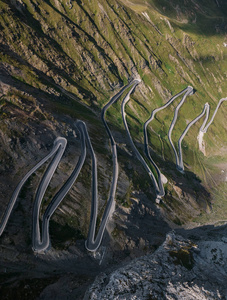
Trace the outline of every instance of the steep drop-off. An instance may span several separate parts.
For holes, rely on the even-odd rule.
[[[149,117],[152,110],[165,104],[171,97],[190,85],[195,89],[195,94],[187,98],[179,113],[172,137],[175,146],[186,125],[202,112],[205,103],[209,102],[212,114],[219,100],[227,95],[226,77],[227,33],[226,4],[225,0],[211,1],[186,0],[182,1],[153,0],[147,1],[118,1],[14,0],[8,1],[0,0],[0,200],[0,210],[4,211],[14,189],[26,172],[48,153],[56,136],[62,136],[68,138],[68,146],[63,160],[47,191],[46,199],[42,206],[42,213],[53,196],[73,170],[80,154],[80,139],[74,124],[77,119],[85,121],[98,159],[99,193],[100,202],[98,224],[105,207],[111,181],[112,162],[109,141],[100,117],[101,109],[120,88],[138,76],[142,81],[135,91],[126,107],[127,120],[132,137],[139,150],[143,155],[143,124]],[[103,243],[107,250],[100,268],[122,260],[129,255],[134,257],[155,249],[164,241],[166,233],[173,227],[226,222],[226,174],[227,125],[225,121],[226,103],[222,104],[204,139],[206,157],[199,149],[197,137],[203,119],[191,127],[182,144],[185,167],[185,176],[176,170],[174,155],[169,143],[167,133],[176,107],[179,102],[179,97],[165,110],[157,114],[148,130],[148,136],[153,158],[168,181],[165,185],[165,196],[159,206],[155,204],[155,192],[152,183],[132,151],[122,121],[120,109],[121,99],[108,110],[107,119],[117,144],[119,164],[119,175],[116,200],[116,210]],[[31,252],[31,218],[34,192],[44,169],[30,179],[22,192],[5,232],[0,239],[2,271],[11,265],[9,280],[14,280],[13,265],[19,273],[22,265],[26,266],[19,280],[45,270],[45,276],[54,282],[63,270],[72,272],[70,257],[74,257],[76,266],[80,265],[75,256],[87,263],[90,259],[83,246],[88,233],[91,197],[90,193],[91,171],[89,156],[77,181],[54,215],[50,225],[52,249],[46,258],[40,257],[38,264]],[[100,271],[94,268],[92,277]],[[30,288],[38,296],[38,290]],[[85,274],[89,273],[85,267]]]

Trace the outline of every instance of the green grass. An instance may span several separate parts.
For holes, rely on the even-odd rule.
[[[126,107],[127,120],[133,140],[139,143],[143,142],[142,129],[152,110],[164,104],[172,96],[190,84],[197,89],[196,94],[188,98],[180,110],[178,120],[173,132],[173,140],[175,144],[186,125],[186,120],[190,121],[202,111],[203,106],[206,102],[210,103],[212,111],[220,98],[226,95],[227,89],[225,77],[226,67],[226,53],[223,47],[223,31],[216,32],[221,23],[227,21],[223,11],[226,5],[219,9],[214,1],[195,1],[204,9],[197,12],[197,22],[193,24],[194,16],[194,5],[189,1],[183,4],[181,0],[175,0],[181,7],[182,13],[179,17],[176,11],[168,0],[133,1],[127,2],[119,1],[84,1],[84,5],[79,1],[73,1],[73,8],[69,10],[68,1],[64,0],[57,5],[54,0],[44,1],[37,0],[37,6],[31,0],[26,0],[23,15],[17,11],[9,9],[9,5],[6,1],[1,3],[0,29],[7,47],[1,46],[0,60],[8,69],[15,84],[20,85],[22,90],[26,87],[40,89],[48,97],[50,111],[59,115],[67,115],[75,120],[80,119],[89,122],[89,130],[95,150],[104,158],[109,157],[109,149],[103,146],[108,138],[104,133],[100,138],[100,133],[105,131],[100,119],[100,110],[119,89],[123,84],[127,84],[134,71],[139,73],[144,84],[137,87]],[[159,153],[168,161],[174,161],[167,137],[168,128],[173,117],[173,111],[180,99],[180,97],[165,111],[159,113],[150,125],[160,138],[149,129],[149,138],[152,149]],[[192,127],[183,141],[184,161],[201,179],[205,181],[203,165],[207,163],[212,174],[212,158],[209,164],[199,152],[196,139],[201,122]],[[225,108],[223,104],[205,138],[208,153],[217,155],[216,150],[226,146],[227,141],[220,138],[225,136]],[[117,130],[126,139],[120,111],[122,98],[107,111],[107,119],[111,129]],[[136,173],[132,185],[147,191],[150,184],[147,177],[136,179]],[[10,115],[5,109],[6,104],[1,100],[1,120],[9,119]],[[163,35],[158,33],[149,21],[141,14],[146,11]],[[164,16],[168,19],[174,29],[174,34],[165,23]],[[74,99],[62,94],[62,88],[69,92]],[[17,96],[25,101],[34,101],[25,97],[21,94]],[[165,163],[157,156],[157,162],[165,168]],[[43,119],[49,116],[35,116]],[[88,177],[82,179],[88,182]],[[2,129],[7,132],[3,124]],[[123,200],[127,204],[128,200]]]
[[[212,207],[209,212],[210,213],[203,212],[197,217],[192,221],[194,222],[202,224],[200,225],[206,224],[210,224],[221,225],[227,223],[226,210],[227,212],[227,203],[226,198],[227,200],[227,188],[226,183],[223,182],[214,188],[212,192]]]

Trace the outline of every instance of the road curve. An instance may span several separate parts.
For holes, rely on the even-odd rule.
[[[193,88],[189,86],[173,97],[164,105],[152,111],[150,118],[144,124],[143,133],[144,131],[144,140],[145,154],[156,170],[158,177],[158,184],[154,175],[132,140],[126,120],[125,107],[130,98],[132,92],[141,80],[135,79],[119,91],[103,108],[101,112],[101,118],[103,122],[111,143],[112,156],[113,162],[113,176],[107,203],[97,235],[95,238],[98,209],[98,190],[97,167],[97,161],[87,129],[86,124],[82,121],[77,121],[75,124],[79,132],[81,141],[81,154],[75,168],[65,183],[52,199],[43,215],[42,224],[42,231],[40,234],[39,217],[41,204],[47,188],[63,155],[68,141],[62,137],[57,138],[54,142],[52,150],[34,167],[27,173],[17,186],[12,196],[0,223],[0,237],[6,226],[21,189],[30,176],[40,168],[48,159],[53,158],[43,176],[38,187],[35,198],[32,221],[33,226],[32,231],[32,246],[33,250],[38,252],[46,250],[50,246],[49,227],[49,222],[51,217],[59,205],[71,188],[78,176],[83,166],[87,154],[86,145],[90,153],[92,162],[92,191],[91,214],[88,236],[85,245],[86,249],[93,252],[97,250],[100,246],[107,223],[113,209],[118,177],[118,167],[116,143],[105,119],[106,112],[109,107],[118,100],[127,88],[132,87],[124,98],[121,105],[121,112],[124,125],[132,147],[136,155],[148,173],[155,187],[157,198],[161,198],[165,195],[160,170],[151,157],[148,145],[147,127],[154,118],[155,114],[169,105],[180,95],[185,94],[175,110],[173,119],[169,129],[168,136],[171,145],[175,155],[177,169],[183,173],[184,169],[181,143],[191,126],[206,114],[205,119],[199,131],[205,133],[213,121],[216,114],[222,102],[227,100],[227,98],[221,98],[218,104],[209,123],[207,123],[210,111],[210,105],[206,103],[201,113],[193,120],[189,123],[178,140],[179,157],[171,139],[171,135],[177,119],[179,109],[183,104],[187,96],[193,94]]]
[[[92,196],[92,202],[90,222],[89,230],[87,239],[85,243],[85,246],[87,250],[92,252],[96,251],[99,247],[101,243],[106,226],[107,223],[113,209],[116,190],[118,177],[118,166],[117,153],[116,144],[112,134],[107,123],[105,119],[106,112],[108,108],[118,100],[127,88],[134,84],[134,80],[124,87],[114,96],[111,99],[103,108],[101,112],[101,119],[104,125],[108,135],[111,143],[111,147],[113,163],[113,176],[110,190],[106,208],[104,212],[102,221],[97,235],[95,239],[95,233],[97,218],[98,202],[97,196]],[[94,195],[97,191],[93,185]],[[93,150],[90,145],[90,150],[94,156]],[[95,159],[93,156],[93,162]]]
[[[135,84],[136,80],[134,80],[132,81],[121,89],[117,94],[113,96],[109,102],[104,106],[101,112],[101,119],[104,124],[106,130],[109,136],[111,143],[111,145],[115,144],[116,145],[115,141],[105,119],[106,112],[108,108],[118,100],[127,88],[128,88],[132,85]]]
[[[111,186],[109,198],[107,203],[97,235],[95,236],[96,224],[97,220],[98,208],[98,192],[97,185],[98,187],[97,176],[97,166],[96,157],[85,125],[84,123],[83,129],[83,133],[85,137],[88,149],[91,155],[92,165],[92,200],[91,213],[89,229],[88,236],[85,245],[86,249],[89,251],[95,252],[99,247],[101,243],[106,226],[108,219],[109,218],[114,201],[115,193],[117,184],[118,172],[117,154],[116,145],[112,145],[113,165],[113,178]]]
[[[19,183],[14,191],[9,203],[3,216],[0,226],[0,236],[1,236],[7,224],[8,220],[10,216],[19,194],[23,186],[30,176],[35,172],[50,158],[55,155],[54,159],[52,161],[52,165],[57,164],[60,160],[66,147],[67,141],[65,138],[58,137],[54,142],[53,148],[52,149],[50,153],[45,157],[34,167],[29,171]]]
[[[81,136],[81,145],[82,153],[75,168],[65,183],[53,198],[49,205],[44,213],[42,223],[42,240],[41,238],[39,222],[40,207],[47,188],[61,159],[66,147],[67,141],[65,138],[59,137],[55,140],[52,151],[44,158],[33,168],[28,172],[20,182],[14,192],[9,203],[2,220],[0,227],[0,235],[2,234],[6,226],[11,213],[14,206],[18,197],[20,191],[23,186],[29,177],[35,172],[49,159],[54,156],[43,176],[37,190],[33,210],[32,225],[32,247],[34,251],[38,252],[46,250],[50,246],[49,229],[49,222],[51,217],[65,196],[71,188],[77,178],[86,158],[86,147],[85,142],[80,126],[79,122],[76,124]]]
[[[54,165],[51,167],[52,161],[45,173],[40,183],[36,194],[35,201],[33,209],[33,222],[32,241],[32,245],[33,251],[37,251],[37,252],[46,250],[50,246],[49,227],[49,222],[51,217],[64,198],[71,188],[78,176],[84,163],[86,156],[86,149],[85,140],[81,129],[80,122],[76,122],[76,126],[80,134],[81,140],[81,154],[75,168],[74,169],[70,176],[61,188],[55,195],[47,207],[45,211],[43,216],[42,227],[42,241],[40,237],[39,218],[39,214],[41,203],[47,187],[54,173],[56,168],[59,163],[60,159],[53,161]]]
[[[205,113],[206,113],[206,116],[204,121],[201,127],[200,126],[200,131],[202,134],[207,132],[207,131],[209,127],[212,123],[217,112],[219,108],[222,103],[223,102],[227,100],[227,97],[219,100],[219,102],[212,116],[211,120],[207,123],[209,117],[210,111],[210,106],[207,102],[204,106],[204,108],[201,114],[199,115],[193,120],[188,124],[178,141],[179,155],[179,159],[177,167],[178,170],[183,173],[184,171],[184,167],[182,155],[182,149],[181,144],[183,139],[192,125],[197,122],[200,118],[202,118]]]
[[[201,127],[200,130],[201,132],[206,133],[209,127],[213,121],[216,114],[219,108],[222,103],[223,102],[227,100],[227,97],[225,98],[220,99],[218,104],[214,112],[212,117],[211,118],[211,119],[207,125],[206,125],[209,115],[210,109],[208,112],[208,116],[204,121],[204,122]]]
[[[161,173],[158,167],[152,158],[150,154],[149,146],[148,143],[148,139],[147,128],[150,123],[154,118],[156,113],[164,109],[170,105],[175,99],[184,93],[188,90],[188,86],[187,88],[183,90],[174,96],[164,105],[160,107],[153,110],[150,117],[144,124],[143,130],[144,134],[144,150],[146,155],[148,159],[151,163],[155,169],[157,173],[158,177],[158,184],[155,177],[153,179],[155,187],[158,192],[157,195],[160,197],[164,197],[165,193],[162,181],[161,174]]]
[[[196,123],[199,119],[203,117],[206,112],[206,116],[205,121],[208,119],[210,106],[207,102],[204,106],[203,110],[200,115],[199,115],[193,120],[189,123],[183,132],[178,141],[179,157],[179,161],[177,167],[178,170],[182,173],[184,173],[184,167],[182,153],[182,146],[181,148],[182,141],[185,136],[192,125]]]
[[[142,164],[152,181],[155,188],[157,198],[163,197],[162,196],[162,194],[160,192],[157,182],[153,173],[144,159],[136,147],[133,141],[127,124],[125,111],[125,107],[130,98],[130,95],[134,89],[141,81],[139,80],[135,80],[135,82],[130,90],[125,97],[122,102],[121,109],[122,117],[125,128],[132,147],[135,153],[137,158]]]
[[[107,124],[105,118],[106,111],[124,92],[130,85],[138,84],[138,80],[134,80],[127,85],[110,100],[105,106],[102,111],[101,117],[110,139],[113,158],[113,179],[111,185],[109,196],[100,227],[95,239],[95,232],[97,219],[98,205],[98,195],[97,188],[98,184],[97,179],[97,165],[96,158],[85,123],[81,121],[77,121],[75,124],[80,134],[81,140],[81,155],[75,168],[68,179],[65,183],[52,199],[43,215],[42,222],[42,231],[40,234],[39,218],[41,203],[51,179],[53,176],[64,152],[67,143],[66,139],[58,137],[55,141],[52,151],[33,168],[29,171],[21,181],[15,190],[2,220],[0,230],[0,236],[4,230],[19,193],[22,187],[28,178],[50,158],[54,156],[43,176],[37,190],[33,210],[32,225],[32,250],[38,252],[46,250],[50,246],[49,227],[49,222],[51,217],[74,183],[78,176],[84,163],[86,156],[86,143],[91,155],[92,161],[92,196],[91,219],[88,236],[85,245],[88,251],[96,251],[101,243],[108,219],[113,209],[114,200],[116,191],[118,175],[118,168],[116,144]]]
[[[168,134],[168,138],[174,152],[175,157],[176,161],[176,166],[180,165],[179,164],[179,160],[177,152],[171,138],[172,131],[175,125],[180,107],[182,106],[185,100],[188,95],[192,95],[193,93],[193,88],[190,86],[188,86],[185,90],[186,92],[182,98],[180,102],[177,106],[174,112],[174,116],[169,129]]]

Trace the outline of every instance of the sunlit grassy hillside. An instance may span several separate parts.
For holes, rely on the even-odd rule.
[[[127,107],[127,118],[133,138],[140,144],[143,140],[142,127],[152,110],[162,105],[173,95],[191,84],[197,93],[187,99],[180,111],[178,120],[173,135],[175,144],[186,125],[201,112],[205,103],[210,102],[212,114],[220,98],[227,96],[227,59],[227,48],[223,45],[227,42],[226,31],[226,1],[220,1],[183,1],[177,0],[121,1],[99,0],[101,1],[32,0],[2,1],[0,3],[0,62],[3,75],[2,82],[13,87],[10,93],[2,91],[1,114],[2,129],[7,128],[9,121],[10,102],[17,89],[23,94],[28,89],[30,94],[37,97],[36,90],[41,92],[48,100],[52,112],[69,115],[75,119],[81,118],[95,125],[97,150],[105,156],[107,151],[99,147],[98,135],[103,129],[97,119],[104,104],[125,84],[134,78],[140,76],[142,82],[136,89]],[[167,138],[167,132],[173,116],[173,112],[180,98],[168,108],[157,116],[152,125],[154,132],[150,130],[149,137],[156,161],[170,181],[176,173],[173,154]],[[227,104],[223,104],[205,138],[206,147],[208,158],[214,155],[212,165],[220,163],[223,159],[227,146],[225,114]],[[188,132],[183,144],[184,158],[186,169],[197,175],[208,190],[213,188],[204,171],[203,167],[207,159],[199,152],[196,138],[202,120]],[[124,136],[124,130],[120,112],[120,103],[116,103],[108,112],[109,123]],[[217,172],[208,164],[209,172]],[[172,188],[168,185],[167,190]],[[191,184],[189,179],[189,190]]]

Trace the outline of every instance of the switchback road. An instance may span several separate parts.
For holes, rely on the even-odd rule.
[[[88,235],[85,245],[88,251],[96,251],[100,245],[102,240],[103,236],[108,220],[113,212],[114,208],[114,202],[117,184],[118,176],[118,169],[117,150],[115,141],[111,132],[105,119],[106,112],[108,108],[118,100],[127,88],[128,88],[136,82],[134,80],[120,90],[103,108],[101,114],[102,123],[103,122],[111,143],[112,156],[113,162],[113,176],[110,190],[106,208],[103,215],[100,227],[97,234],[95,239],[95,234],[97,219],[98,208],[97,187],[97,167],[95,161],[95,155],[91,143],[89,143],[89,148],[91,152],[92,158],[92,162],[94,170],[92,177],[93,179],[93,185],[91,213],[89,230]]]
[[[70,176],[53,198],[47,207],[42,219],[42,230],[40,233],[39,219],[41,203],[51,179],[53,176],[65,150],[67,142],[66,138],[60,137],[55,140],[51,152],[26,174],[17,186],[12,196],[4,214],[0,226],[0,237],[6,226],[21,189],[30,176],[40,168],[48,160],[53,157],[46,170],[41,180],[36,193],[33,211],[32,222],[33,226],[32,231],[32,246],[33,250],[38,252],[43,251],[50,247],[49,226],[50,219],[53,214],[71,188],[78,176],[83,166],[88,149],[90,153],[92,162],[92,188],[91,215],[88,236],[85,245],[88,250],[93,252],[97,250],[101,244],[106,226],[109,219],[114,210],[114,202],[116,191],[118,176],[118,171],[117,150],[115,141],[105,119],[107,109],[120,98],[127,88],[131,87],[122,102],[121,111],[123,122],[132,147],[138,159],[142,164],[149,175],[155,187],[157,199],[161,199],[165,194],[161,177],[161,172],[151,157],[148,144],[147,128],[157,112],[167,107],[179,96],[184,94],[182,99],[175,109],[174,116],[168,132],[168,138],[173,149],[176,160],[177,169],[183,173],[184,169],[181,143],[191,126],[206,114],[205,119],[200,129],[201,134],[205,133],[213,121],[216,114],[222,102],[227,100],[227,98],[222,98],[218,104],[209,123],[207,123],[210,111],[210,105],[206,103],[202,112],[193,120],[186,127],[178,141],[179,157],[171,139],[171,135],[177,119],[179,109],[183,104],[187,96],[193,94],[193,88],[189,86],[185,89],[173,97],[164,105],[152,111],[150,118],[144,124],[143,133],[144,131],[144,141],[145,153],[148,159],[156,170],[158,177],[158,183],[150,168],[136,147],[132,139],[126,120],[125,107],[130,98],[132,92],[141,80],[135,79],[119,91],[103,108],[101,114],[101,118],[110,140],[113,163],[113,176],[107,203],[97,235],[95,237],[98,211],[98,190],[97,161],[87,129],[86,124],[81,121],[77,121],[75,125],[79,132],[81,143],[81,154],[77,163],[73,171]]]
[[[184,167],[182,153],[182,149],[181,144],[183,139],[192,125],[196,123],[199,119],[203,117],[206,112],[206,116],[204,121],[200,129],[199,136],[199,137],[203,138],[203,134],[206,133],[209,127],[212,123],[217,112],[219,108],[222,103],[223,102],[227,100],[227,97],[220,99],[220,100],[209,122],[207,124],[207,122],[209,118],[210,110],[210,106],[207,102],[204,106],[204,108],[201,114],[199,115],[193,120],[188,124],[178,141],[179,155],[179,159],[177,167],[178,170],[182,172],[184,171]],[[201,142],[198,137],[199,143],[201,143]]]
[[[175,125],[180,107],[182,106],[185,100],[188,95],[192,95],[194,92],[193,93],[193,88],[190,86],[188,86],[185,90],[186,92],[182,98],[182,99],[177,106],[174,112],[174,116],[169,129],[168,134],[168,138],[174,152],[175,157],[176,161],[176,165],[178,169],[179,164],[179,160],[177,152],[171,138],[172,131]],[[180,172],[180,169],[179,170]]]
[[[138,150],[135,145],[133,141],[127,124],[125,111],[125,107],[130,98],[130,95],[136,86],[137,85],[142,81],[138,80],[133,84],[133,85],[129,92],[128,93],[125,97],[122,102],[121,109],[122,117],[123,121],[129,140],[134,152],[135,152],[137,158],[142,164],[152,181],[155,188],[156,194],[156,195],[158,199],[163,196],[163,193],[161,193],[158,185],[154,175],[150,168]]]
[[[193,120],[189,123],[183,132],[178,141],[179,157],[179,159],[177,167],[178,170],[183,173],[184,171],[184,167],[182,153],[182,146],[181,148],[182,141],[185,136],[192,125],[196,123],[200,118],[202,118],[205,113],[206,113],[206,119],[208,118],[209,112],[209,107],[210,107],[208,103],[207,102],[204,106],[204,108],[201,114],[199,115]]]
[[[155,169],[157,173],[158,177],[158,184],[155,177],[153,175],[153,180],[157,193],[158,196],[160,197],[164,197],[165,193],[162,181],[161,173],[158,167],[151,157],[149,147],[148,141],[148,137],[147,130],[148,126],[154,118],[157,112],[158,112],[164,109],[170,105],[175,99],[184,93],[187,92],[190,87],[187,87],[187,88],[183,90],[174,96],[162,106],[153,110],[150,117],[144,124],[143,133],[144,131],[144,143],[145,153],[148,159],[151,163]]]
[[[54,172],[65,150],[66,145],[68,141],[64,138],[58,137],[54,142],[53,148],[49,154],[45,157],[34,167],[29,171],[19,183],[14,191],[9,203],[3,216],[0,226],[0,234],[1,236],[7,224],[9,218],[11,214],[19,194],[23,186],[30,176],[35,172],[49,159],[53,156],[54,156],[54,158],[51,163],[48,169],[50,170],[49,175]],[[50,181],[50,178],[47,178],[47,181]]]
[[[58,164],[59,164],[61,158],[58,160],[54,159],[49,166],[45,172],[42,178],[40,183],[35,197],[35,201],[33,209],[33,225],[32,238],[33,250],[38,252],[46,250],[50,246],[49,229],[49,222],[51,217],[62,201],[73,185],[79,174],[84,163],[86,156],[86,151],[85,138],[84,138],[80,123],[78,122],[76,125],[80,134],[81,142],[81,154],[75,168],[74,169],[70,176],[61,188],[55,195],[49,204],[43,215],[42,230],[42,241],[40,237],[39,221],[40,207],[46,190]]]
[[[200,130],[201,131],[205,133],[206,133],[209,127],[213,121],[216,114],[219,108],[222,103],[223,102],[227,100],[227,97],[225,98],[220,99],[218,104],[214,112],[212,117],[211,118],[211,119],[207,125],[206,124],[206,123],[208,119],[210,110],[208,108],[208,115],[201,127]]]

